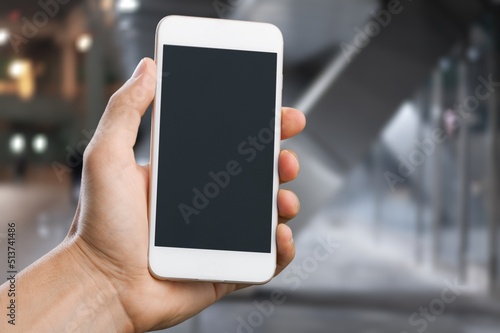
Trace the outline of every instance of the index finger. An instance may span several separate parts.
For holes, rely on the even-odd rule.
[[[281,123],[281,139],[284,140],[292,137],[300,133],[305,127],[306,123],[306,119],[304,114],[298,110],[292,108],[284,107],[282,108]]]

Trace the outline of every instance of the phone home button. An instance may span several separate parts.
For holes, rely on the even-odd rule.
[[[214,259],[207,256],[200,256],[199,261],[199,266],[198,264],[200,275],[206,278],[207,279],[216,279],[219,275],[220,277],[221,269],[222,268],[219,260]]]

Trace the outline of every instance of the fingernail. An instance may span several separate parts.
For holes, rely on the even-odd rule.
[[[290,227],[288,226],[287,225],[289,236],[288,235],[289,239],[289,243],[294,243],[293,233]]]
[[[297,195],[296,194],[292,192],[295,199],[295,206],[297,210],[298,212],[300,208],[300,201]]]
[[[296,160],[296,161],[300,168],[300,165],[299,160],[297,156],[294,152],[293,152],[289,150],[286,151]]]
[[[138,78],[144,71],[145,67],[145,63],[144,59],[142,59],[137,66],[132,76],[134,78]]]

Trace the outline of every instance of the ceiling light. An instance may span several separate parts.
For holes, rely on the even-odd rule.
[[[450,69],[452,64],[450,59],[448,58],[443,58],[439,61],[439,65],[442,70],[446,71]]]
[[[86,52],[91,48],[93,41],[92,37],[90,34],[86,33],[79,36],[76,41],[76,47],[78,51],[82,52]]]
[[[140,6],[139,0],[118,0],[116,7],[117,11],[124,13],[130,13],[134,12],[138,10]]]
[[[470,61],[475,62],[480,58],[481,54],[480,50],[479,49],[475,47],[472,47],[467,50],[467,55]]]
[[[8,68],[8,72],[11,77],[15,79],[16,79],[22,76],[25,72],[27,68],[25,60],[15,60],[13,61],[12,61]]]
[[[25,138],[22,134],[17,133],[12,136],[9,143],[9,147],[12,153],[17,154],[19,154],[23,152],[25,148],[26,143]]]
[[[48,140],[45,134],[38,134],[34,136],[32,142],[32,148],[35,153],[41,154],[45,152],[48,146]]]

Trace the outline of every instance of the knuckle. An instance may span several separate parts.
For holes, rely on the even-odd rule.
[[[106,113],[112,114],[113,116],[122,117],[127,117],[131,114],[133,114],[135,109],[137,109],[138,105],[138,100],[136,94],[133,89],[123,90],[122,92],[123,86],[109,98],[108,104],[106,108]]]
[[[118,109],[125,104],[124,103],[123,97],[120,90],[119,90],[112,94],[112,95],[109,99],[107,107],[107,109]]]
[[[83,164],[84,168],[88,168],[88,169],[92,170],[99,167],[103,162],[103,158],[104,158],[102,150],[97,147],[94,145],[90,145],[85,151],[83,155]]]
[[[89,145],[85,150],[83,156],[83,161],[84,167],[90,167],[94,164],[96,159],[95,156],[95,149],[91,146]]]

